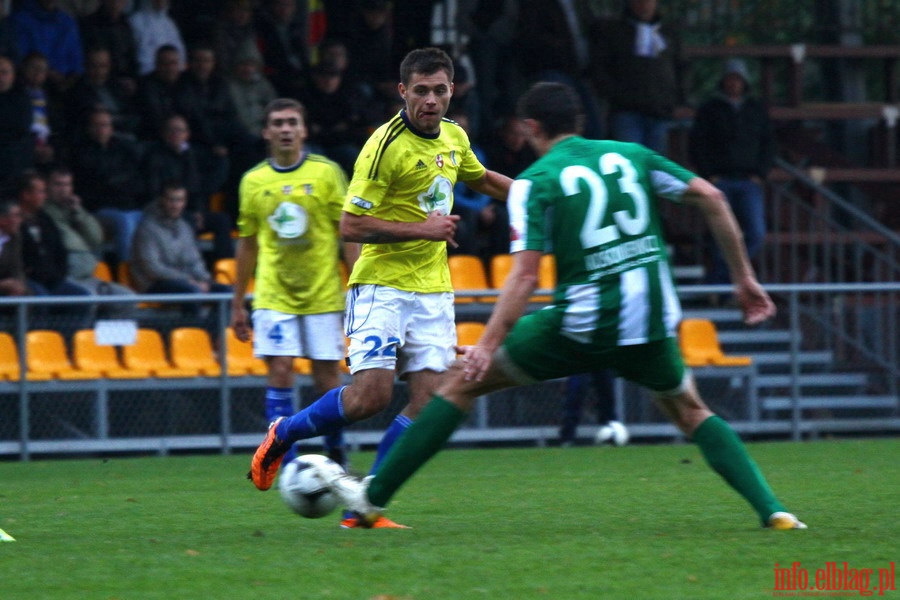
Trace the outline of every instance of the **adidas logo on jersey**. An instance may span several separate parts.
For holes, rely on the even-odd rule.
[[[425,163],[421,160],[419,160],[416,165],[416,170],[420,170],[425,169],[427,168]]]

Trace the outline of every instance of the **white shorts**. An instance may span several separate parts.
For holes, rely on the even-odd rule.
[[[347,294],[347,308],[345,316],[345,329],[350,341],[348,356],[350,373],[374,368],[395,369],[401,379],[408,373],[429,370],[440,372],[446,371],[455,359],[456,331],[455,327],[454,296],[452,292],[422,293],[403,291],[380,285],[363,284],[351,286]]]
[[[340,312],[305,315],[294,315],[268,309],[258,309],[253,311],[253,343],[254,355],[258,357],[275,356],[303,357],[315,360],[342,360],[345,356],[345,342],[342,330],[342,316]]]

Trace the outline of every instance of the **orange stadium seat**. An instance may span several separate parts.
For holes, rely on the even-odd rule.
[[[16,381],[20,379],[20,372],[19,356],[15,339],[8,333],[4,332],[0,332],[0,380],[12,381]]]
[[[181,378],[198,376],[200,372],[196,369],[174,368],[166,356],[165,349],[161,335],[156,330],[142,328],[137,330],[137,338],[135,344],[122,347],[123,364],[125,368],[135,370],[148,370],[154,377],[167,378]]]
[[[252,342],[243,342],[238,339],[235,334],[233,328],[229,327],[226,330],[226,343],[227,371],[230,376],[251,375],[265,375],[269,372],[265,361],[254,356]]]
[[[26,333],[26,357],[29,379],[62,379],[66,380],[87,379],[95,379],[101,376],[100,372],[95,370],[84,370],[74,367],[68,356],[64,338],[59,332],[51,330],[33,330]]]
[[[686,364],[691,367],[711,366],[746,366],[752,364],[752,358],[748,356],[731,356],[725,355],[720,346],[715,326],[712,321],[705,319],[685,319],[680,323],[679,336],[679,344]]]
[[[110,266],[104,261],[98,261],[95,267],[93,275],[98,279],[105,282],[109,282],[113,281],[112,272]]]
[[[221,374],[221,368],[218,362],[208,333],[204,329],[192,327],[175,328],[170,334],[169,343],[172,363],[176,368],[195,369],[205,376],[217,376]]]
[[[127,369],[123,367],[119,360],[115,346],[97,344],[94,330],[90,329],[76,331],[73,341],[73,357],[76,367],[82,370],[100,372],[103,376],[116,379],[133,379],[150,377],[150,371],[146,369]]]
[[[215,261],[213,268],[213,277],[215,282],[230,285],[234,285],[236,278],[236,260],[233,258],[222,258]],[[248,285],[247,293],[252,293],[254,289],[254,280],[252,277]]]
[[[513,263],[513,256],[510,254],[499,254],[493,256],[490,261],[490,283],[491,287],[498,290],[502,289],[511,270]]]
[[[456,324],[457,338],[457,345],[460,346],[474,345],[477,343],[485,329],[485,324],[478,322],[460,322]]]
[[[484,290],[489,288],[483,265],[478,257],[470,255],[451,255],[448,260],[452,285],[455,291]],[[470,303],[476,301],[475,298],[456,297],[455,303]],[[477,300],[491,302],[495,299],[482,297]]]

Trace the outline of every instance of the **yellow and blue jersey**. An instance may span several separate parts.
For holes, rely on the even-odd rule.
[[[444,118],[438,134],[427,134],[415,129],[406,116],[404,110],[377,129],[365,144],[357,160],[343,210],[354,215],[369,216],[396,222],[423,222],[429,213],[450,214],[453,203],[453,188],[457,181],[474,181],[484,176],[485,169],[473,152],[465,131],[453,121]],[[446,242],[413,240],[386,244],[365,244],[350,277],[350,284],[380,284],[407,291],[430,293],[452,291],[447,260]]]
[[[347,184],[345,175],[336,163],[320,155],[306,154],[296,166],[281,168],[266,160],[249,170],[241,179],[238,230],[241,237],[256,236],[259,248],[253,304],[254,309],[264,308],[290,314],[314,314],[343,311],[344,296],[339,271],[339,221]]]

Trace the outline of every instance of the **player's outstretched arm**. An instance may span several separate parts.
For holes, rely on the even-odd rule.
[[[354,215],[350,213],[343,212],[340,224],[341,237],[344,241],[375,244],[384,243],[391,243],[414,240],[445,241],[456,247],[454,237],[460,217],[456,215],[443,215],[437,212],[429,213],[424,221],[410,222],[390,221],[366,215]]]
[[[481,178],[476,180],[463,182],[470,188],[478,192],[499,200],[506,201],[512,179],[495,171],[487,170]]]
[[[722,192],[707,180],[698,177],[691,180],[683,198],[684,203],[696,206],[700,209],[729,269],[730,275],[735,288],[735,297],[744,314],[744,322],[749,325],[758,324],[774,316],[776,312],[774,304],[769,296],[760,285],[747,255],[740,227]]]

